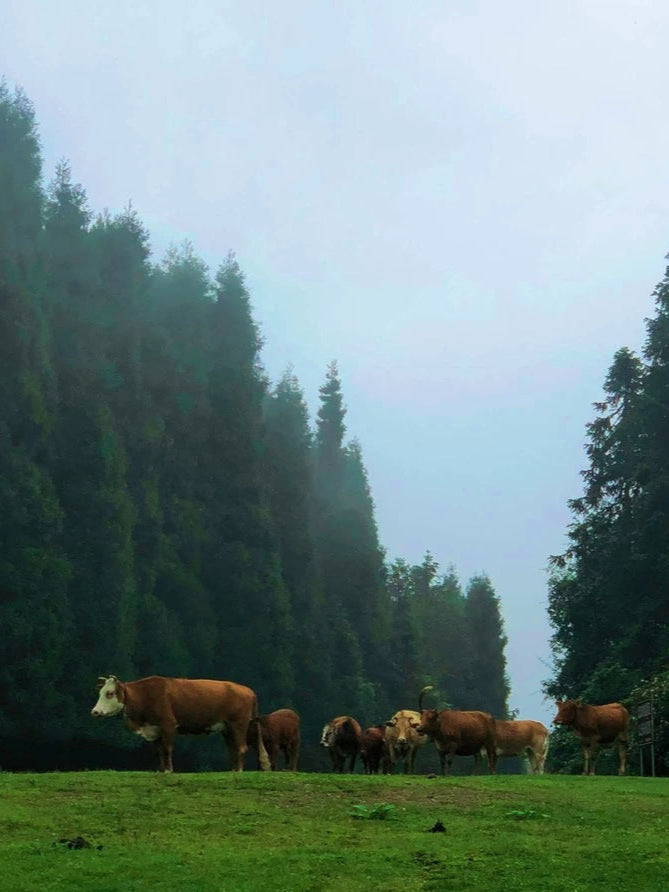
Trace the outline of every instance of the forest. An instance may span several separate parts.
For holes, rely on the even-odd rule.
[[[0,760],[2,769],[141,767],[154,758],[119,722],[91,719],[97,676],[113,673],[125,680],[152,674],[232,679],[257,691],[262,712],[293,706],[303,718],[303,767],[326,767],[317,746],[321,726],[335,715],[352,714],[364,725],[388,719],[399,708],[416,708],[417,692],[426,683],[436,684],[442,705],[486,709],[506,717],[509,691],[500,600],[485,573],[462,584],[453,568],[442,572],[429,549],[418,566],[387,555],[381,543],[361,444],[347,430],[342,377],[335,361],[325,371],[314,419],[293,370],[270,382],[261,362],[263,340],[242,269],[230,252],[213,275],[190,244],[171,248],[159,262],[152,258],[149,234],[131,205],[119,213],[94,213],[65,160],[45,185],[37,121],[28,97],[4,83],[0,87]],[[610,412],[592,430],[597,469],[583,503],[582,524],[597,525],[600,550],[623,560],[616,544],[631,523],[655,540],[666,489],[621,481],[641,448],[635,438],[642,392],[654,393],[641,414],[657,422],[654,450],[644,433],[643,446],[659,457],[667,400],[662,379],[626,356],[630,379],[611,378]],[[553,579],[552,617],[566,616],[598,573],[576,537],[569,566]],[[657,612],[651,597],[667,564],[657,560],[632,591],[640,629],[646,612]],[[630,634],[607,665],[637,667],[631,654],[666,645],[666,628],[652,637]],[[594,652],[586,642],[578,654],[565,653],[554,689],[570,689]],[[181,745],[180,767],[220,767],[220,742],[214,749]],[[618,592],[640,567],[633,562],[610,570]],[[616,627],[617,609],[590,627],[592,634]],[[606,666],[587,665],[593,679],[606,679]]]
[[[587,468],[583,469],[584,493],[569,502],[572,516],[565,553],[551,557],[549,604],[555,671],[544,687],[550,697],[581,697],[589,703],[624,702],[634,719],[639,703],[652,701],[655,719],[657,769],[661,774],[669,774],[669,267],[654,292],[655,315],[646,320],[646,338],[641,357],[625,346],[617,350],[605,380],[603,398],[594,405],[596,416],[587,426]],[[558,733],[552,743],[554,757],[572,751]]]

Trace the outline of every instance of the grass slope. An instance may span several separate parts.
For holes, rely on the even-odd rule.
[[[0,886],[4,892],[75,890],[88,892],[143,892],[147,890],[215,890],[219,892],[349,890],[487,890],[664,892],[669,891],[669,783],[666,779],[501,776],[456,778],[335,776],[326,774],[212,773],[164,776],[145,773],[87,772],[40,775],[0,774]],[[81,835],[94,846],[73,851],[57,841]],[[446,833],[428,833],[437,820],[443,821]]]

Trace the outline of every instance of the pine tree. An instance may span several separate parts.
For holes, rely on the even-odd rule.
[[[2,545],[0,556],[0,697],[0,733],[4,738],[33,734],[36,715],[35,704],[41,703],[43,708],[61,710],[49,733],[61,736],[71,702],[62,692],[61,673],[70,621],[66,592],[69,567],[59,543],[62,512],[47,466],[54,420],[53,372],[48,355],[48,333],[43,308],[45,283],[42,256],[42,220],[41,161],[33,108],[20,90],[12,96],[4,83],[0,85],[0,345],[0,401],[3,407],[0,422],[0,541]]]
[[[249,294],[239,265],[231,254],[216,275],[216,299],[211,312],[212,355],[208,389],[212,412],[209,432],[208,455],[211,492],[206,511],[209,540],[205,576],[220,623],[219,651],[228,667],[233,667],[238,676],[244,676],[260,695],[262,704],[287,702],[294,685],[290,663],[290,613],[287,593],[281,575],[280,561],[263,490],[261,453],[263,445],[262,409],[268,385],[259,364],[260,336],[252,317]]]
[[[471,648],[470,667],[471,681],[475,699],[480,708],[490,712],[496,717],[506,717],[508,713],[508,698],[510,689],[506,671],[506,660],[504,652],[507,642],[502,619],[499,600],[487,575],[483,574],[472,578],[467,587],[465,611]]]
[[[302,717],[305,740],[316,740],[323,716],[336,708],[336,680],[333,676],[330,654],[332,649],[324,595],[316,557],[313,510],[313,468],[311,458],[312,440],[306,403],[298,381],[289,369],[279,381],[265,405],[266,433],[265,471],[269,503],[279,550],[283,581],[290,600],[291,624],[291,657],[295,680],[294,701]]]

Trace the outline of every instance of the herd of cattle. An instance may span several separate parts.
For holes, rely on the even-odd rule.
[[[187,679],[152,676],[131,682],[122,682],[114,675],[98,679],[99,698],[92,710],[93,717],[123,714],[129,729],[155,744],[161,772],[172,772],[175,735],[221,732],[227,742],[232,770],[243,771],[245,753],[251,747],[257,751],[260,770],[276,770],[282,752],[289,770],[297,770],[300,742],[300,718],[293,709],[280,709],[267,715],[259,715],[257,694],[250,688],[230,681]],[[433,688],[427,685],[419,694],[418,711],[401,709],[387,722],[364,729],[350,716],[338,716],[324,726],[320,742],[329,752],[334,772],[343,772],[347,763],[352,772],[359,755],[366,774],[392,773],[402,761],[404,773],[413,772],[417,751],[430,740],[434,742],[440,758],[442,775],[448,773],[454,756],[473,756],[476,769],[484,756],[492,773],[500,756],[528,756],[532,773],[543,773],[549,744],[549,731],[542,723],[528,720],[501,720],[484,711],[423,709],[423,696]],[[595,757],[600,746],[619,744],[619,775],[626,772],[629,722],[629,713],[619,702],[600,706],[586,705],[580,700],[559,701],[554,723],[570,727],[581,741],[584,758],[584,774],[594,774]]]

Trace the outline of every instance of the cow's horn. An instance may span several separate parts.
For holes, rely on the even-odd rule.
[[[419,711],[423,712],[423,697],[425,693],[434,690],[434,685],[428,685],[423,687],[420,693],[419,698]]]

